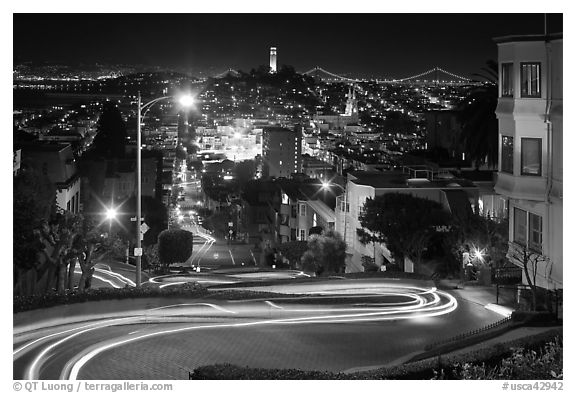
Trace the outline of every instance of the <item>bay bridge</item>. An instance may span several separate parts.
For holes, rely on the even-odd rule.
[[[416,85],[420,84],[453,85],[474,85],[482,83],[466,77],[458,75],[437,66],[418,74],[402,78],[395,79],[364,78],[360,79],[341,75],[326,70],[319,65],[302,73],[324,82],[342,83],[375,82],[381,84],[407,84]],[[236,70],[230,68],[225,71],[211,77],[217,79],[223,78],[228,76],[237,77],[241,74]],[[207,78],[203,78],[193,83],[201,83],[205,82]]]
[[[341,82],[349,82],[353,83],[358,82],[374,81],[378,83],[408,83],[413,84],[424,83],[447,84],[455,85],[462,84],[471,84],[476,82],[472,80],[445,70],[437,66],[433,68],[418,74],[399,79],[380,79],[376,78],[370,79],[360,79],[352,78],[336,74],[326,70],[321,67],[317,66],[303,73],[324,81]]]

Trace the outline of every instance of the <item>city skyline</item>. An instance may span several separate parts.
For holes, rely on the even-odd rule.
[[[31,62],[52,62],[68,64],[138,64],[184,70],[190,74],[209,74],[231,68],[246,71],[268,63],[270,47],[278,47],[278,67],[289,64],[301,73],[318,66],[333,72],[358,77],[372,77],[401,78],[413,75],[437,66],[466,77],[481,70],[486,61],[496,59],[496,48],[493,39],[500,36],[544,33],[544,14],[14,14],[14,63]],[[562,14],[547,14],[547,29],[549,33],[562,32]],[[134,33],[142,26],[138,40],[134,40]],[[71,30],[82,34],[68,34]]]

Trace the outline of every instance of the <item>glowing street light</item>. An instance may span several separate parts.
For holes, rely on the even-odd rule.
[[[179,102],[182,107],[190,107],[194,105],[194,98],[190,95],[184,95],[179,98]]]
[[[484,258],[485,254],[484,250],[481,250],[475,247],[474,248],[473,253],[473,257],[482,262],[484,262]]]
[[[117,215],[117,213],[116,209],[112,208],[107,208],[105,213],[106,217],[106,219],[111,221],[115,219]]]

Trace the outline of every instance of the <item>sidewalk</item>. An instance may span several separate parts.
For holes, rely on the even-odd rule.
[[[489,305],[496,305],[504,307],[512,311],[518,307],[516,292],[513,288],[505,287],[500,287],[498,291],[495,285],[488,286],[479,284],[475,282],[466,282],[463,286],[457,287],[460,283],[459,280],[440,280],[437,286],[441,289],[453,291],[453,294],[458,295],[461,299],[481,305],[485,307]]]
[[[457,288],[458,280],[441,280],[437,285],[444,290],[449,290],[455,295],[466,301],[475,303],[500,313],[504,316],[518,308],[516,292],[513,288],[507,287],[504,288],[500,287],[498,293],[498,304],[496,301],[497,289],[495,285],[490,286],[477,284],[476,282],[466,283],[463,287]],[[443,356],[463,354],[500,343],[504,344],[520,338],[532,336],[550,330],[561,329],[563,325],[556,326],[534,327],[521,326],[505,332],[495,337],[490,338],[464,348],[444,353]],[[403,363],[403,361],[396,361],[395,364]]]

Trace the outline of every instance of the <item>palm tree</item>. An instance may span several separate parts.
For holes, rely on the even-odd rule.
[[[482,164],[486,163],[491,166],[495,166],[498,161],[498,121],[495,113],[498,100],[498,63],[490,59],[482,69],[485,74],[472,74],[480,84],[469,92],[468,96],[458,105],[459,119],[462,125],[462,139],[467,153],[474,162],[475,166],[478,167]]]

